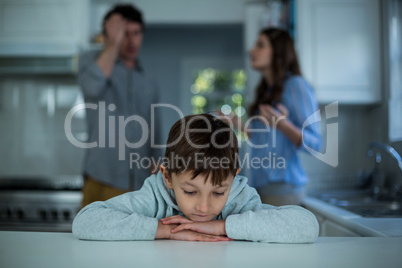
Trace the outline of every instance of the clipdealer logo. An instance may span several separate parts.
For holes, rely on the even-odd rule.
[[[119,160],[126,160],[126,147],[131,148],[139,148],[143,146],[148,142],[149,136],[151,140],[151,148],[165,148],[165,144],[156,144],[154,133],[155,133],[155,109],[163,107],[175,110],[181,118],[185,116],[180,109],[173,105],[167,104],[151,104],[151,121],[149,126],[147,121],[142,117],[138,115],[133,115],[126,118],[123,116],[109,116],[106,119],[106,107],[105,102],[99,102],[99,104],[89,103],[84,103],[76,105],[68,112],[64,123],[64,127],[67,139],[76,147],[86,149],[98,147],[99,148],[103,148],[107,147],[112,148],[118,147]],[[71,127],[71,123],[75,113],[83,109],[89,109],[96,110],[98,114],[99,127],[98,132],[98,141],[86,142],[81,142],[74,137]],[[125,135],[125,129],[130,122],[136,122],[141,130],[141,138],[135,143],[128,141]],[[109,104],[107,108],[111,112],[115,111],[116,107],[114,104]],[[106,120],[108,120],[109,128],[110,129],[106,130]],[[116,135],[118,135],[118,145],[115,141]],[[116,127],[115,129],[116,122],[116,117],[118,126],[116,134]],[[108,142],[106,145],[106,136],[108,136]]]
[[[90,103],[83,103],[75,106],[67,113],[64,126],[67,139],[75,146],[79,148],[101,148],[108,147],[113,148],[118,147],[119,160],[126,160],[126,148],[138,148],[145,145],[149,138],[151,141],[150,146],[153,148],[166,148],[167,144],[156,144],[154,135],[155,131],[155,108],[165,108],[172,109],[178,113],[180,119],[185,116],[178,107],[170,104],[151,104],[151,121],[149,126],[147,121],[142,117],[138,115],[133,115],[126,118],[123,116],[110,115],[106,117],[106,108],[111,112],[115,111],[116,107],[113,103],[106,107],[105,101],[98,104]],[[326,143],[324,154],[308,146],[309,142],[305,142],[307,127],[314,123],[318,123],[322,121],[320,110],[318,110],[306,119],[302,127],[302,144],[310,154],[319,160],[333,167],[338,166],[339,159],[338,144],[338,123],[326,123],[325,139]],[[90,142],[82,142],[76,139],[72,132],[71,125],[72,119],[76,113],[83,109],[91,109],[97,111],[99,123],[98,136],[98,140]],[[256,144],[251,143],[251,140],[246,140],[247,144],[252,148],[276,147],[276,131],[272,131],[276,125],[284,117],[275,118],[273,127],[263,116],[255,116],[248,119],[246,123],[247,127],[253,120],[260,120],[265,123],[266,128],[260,129],[249,129],[253,132],[272,132],[272,143]],[[126,126],[131,122],[135,122],[139,127],[141,134],[141,138],[135,143],[129,142],[125,136]],[[338,102],[334,102],[325,106],[325,121],[334,118],[338,118]],[[282,169],[286,166],[286,160],[273,154],[269,156],[269,161],[278,159]],[[250,160],[247,153],[244,162],[253,162],[254,160]],[[106,120],[108,120],[109,130],[106,129]],[[188,133],[183,128],[182,135]],[[129,162],[133,161],[131,153]],[[230,127],[233,129],[233,124],[229,122]],[[115,128],[116,120],[118,125],[117,129]],[[138,155],[137,160],[146,156],[139,157]],[[116,146],[116,134],[118,142]],[[108,137],[108,141],[106,143],[106,137]],[[275,163],[274,167],[270,166],[270,168],[275,168]],[[200,131],[205,133],[205,130]]]
[[[316,158],[325,163],[333,167],[337,167],[339,163],[339,141],[338,122],[326,124],[326,133],[325,137],[326,145],[324,153],[317,151],[310,147],[304,142],[304,138],[303,131],[306,127],[314,123],[321,121],[321,117],[320,110],[317,110],[315,113],[308,117],[306,121],[303,124],[302,130],[303,144],[308,152]],[[338,101],[325,105],[325,119],[327,120],[338,117]]]

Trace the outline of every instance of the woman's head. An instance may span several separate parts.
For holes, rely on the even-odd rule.
[[[284,82],[288,73],[295,75],[301,75],[301,73],[293,41],[290,35],[286,31],[275,28],[268,28],[261,31],[254,47],[250,52],[251,60],[251,66],[255,69],[263,73],[270,72],[271,81],[267,81],[267,76],[263,77],[256,91],[256,99],[250,107],[249,112],[251,116],[257,112],[259,104],[272,104],[273,101],[280,102]],[[271,91],[266,90],[269,84],[271,88]]]
[[[290,35],[286,31],[275,28],[269,28],[261,31],[254,47],[250,52],[252,67],[258,70],[272,69],[281,70],[285,72],[289,71],[293,73],[300,73],[299,66],[294,46],[294,43]]]

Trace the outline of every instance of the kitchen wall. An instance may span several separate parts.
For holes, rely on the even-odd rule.
[[[71,106],[82,100],[74,77],[9,77],[1,76],[0,84],[0,177],[12,176],[49,175],[80,175],[84,152],[68,143],[62,128],[65,116]],[[227,59],[244,62],[244,42],[241,8],[244,0],[236,0],[235,12],[236,16],[236,24],[233,17],[227,19],[230,24],[199,24],[204,19],[198,15],[196,24],[174,24],[174,16],[162,18],[171,24],[158,24],[157,13],[152,13],[152,6],[147,6],[150,1],[139,1],[139,5],[155,22],[147,27],[141,58],[145,70],[155,77],[161,90],[160,101],[182,107],[186,100],[184,92],[189,89],[183,86],[183,64],[190,59],[203,58],[219,62]],[[389,95],[387,82],[385,80],[382,89],[384,97],[380,104],[372,105],[340,105],[339,110],[339,117],[328,122],[322,121],[323,136],[326,135],[326,123],[337,123],[339,131],[339,165],[334,168],[306,154],[302,154],[302,160],[306,170],[311,179],[310,188],[326,188],[358,184],[361,173],[373,166],[373,159],[368,158],[366,154],[368,144],[374,140],[388,142],[388,112],[386,103]],[[162,136],[165,141],[171,125],[178,119],[178,115],[172,111],[167,111],[163,116]],[[74,119],[74,133],[85,140],[85,126],[83,117]],[[402,141],[392,144],[398,152],[402,155]],[[97,0],[89,2],[102,3],[108,7],[109,2]],[[97,31],[96,26],[91,29]]]
[[[24,76],[20,75],[3,77],[0,80],[0,160],[0,177],[52,177],[61,175],[78,176],[81,172],[81,165],[84,151],[74,146],[67,140],[64,130],[64,120],[67,113],[72,107],[83,101],[74,76],[70,75],[66,76]],[[72,128],[74,133],[84,139],[86,130],[84,117],[78,113],[72,121]]]
[[[0,140],[0,159],[0,176],[13,175],[41,175],[80,174],[84,151],[73,146],[66,140],[62,125],[67,111],[79,98],[78,89],[75,85],[75,78],[43,78],[3,79],[1,119],[0,132],[5,133]],[[217,59],[236,58],[243,61],[243,25],[203,26],[173,26],[153,25],[148,28],[145,36],[143,49],[140,56],[145,70],[157,79],[161,91],[160,101],[182,107],[184,92],[187,88],[182,88],[181,64],[189,58],[213,58]],[[325,136],[325,124],[334,122],[339,124],[339,166],[334,168],[306,154],[302,154],[303,163],[311,179],[311,187],[316,188],[351,185],[358,183],[359,172],[369,167],[371,162],[366,156],[366,150],[370,141],[374,139],[373,135],[381,129],[381,124],[371,122],[371,111],[375,108],[357,105],[339,106],[339,116],[337,120],[323,123],[323,135]],[[167,111],[163,116],[163,139],[166,140],[170,127],[178,118],[177,112]],[[85,128],[82,120],[76,117],[74,129],[76,134],[83,135]],[[60,101],[67,98],[71,100],[63,105]],[[12,108],[6,109],[15,102],[20,104]],[[54,111],[50,106],[54,99]],[[17,123],[19,127],[12,127]],[[63,98],[60,94],[65,94]]]
[[[367,157],[367,148],[372,140],[382,141],[382,126],[380,122],[372,120],[376,107],[361,105],[339,105],[339,117],[326,121],[322,121],[322,134],[324,142],[322,152],[325,153],[326,141],[328,133],[326,131],[326,124],[338,124],[338,166],[332,167],[309,155],[302,154],[302,161],[310,178],[310,188],[315,189],[317,188],[322,189],[337,187],[355,186],[360,184],[362,175],[373,167],[374,159]],[[321,113],[324,109],[324,106],[320,105]]]

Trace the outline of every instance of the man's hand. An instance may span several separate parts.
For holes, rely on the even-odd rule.
[[[104,27],[105,29],[105,43],[104,48],[102,52],[97,59],[97,63],[105,77],[109,78],[111,75],[114,67],[115,61],[118,56],[120,45],[124,37],[126,30],[126,26],[127,22],[121,15],[117,14],[113,14],[105,23]]]
[[[120,15],[118,14],[113,14],[105,23],[106,38],[107,44],[118,48],[125,34],[127,21]]]
[[[220,236],[226,236],[225,224],[225,220],[215,220],[204,222],[195,222],[188,219],[179,215],[175,216],[169,217],[160,220],[164,225],[169,224],[180,224],[172,228],[171,233],[178,233],[185,230],[190,230],[195,232],[209,235]]]

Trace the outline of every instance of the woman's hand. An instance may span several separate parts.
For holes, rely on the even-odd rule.
[[[264,118],[263,122],[269,125],[278,129],[288,137],[295,145],[299,147],[302,143],[302,133],[300,129],[294,125],[291,121],[286,119],[288,114],[288,111],[284,105],[278,104],[277,107],[280,112],[278,113],[272,106],[268,105],[259,105],[260,113]]]
[[[270,126],[278,128],[282,122],[286,120],[288,113],[288,109],[287,111],[286,107],[281,104],[278,104],[277,107],[279,111],[279,113],[270,105],[266,104],[262,104],[258,106],[260,111],[261,117],[262,115],[264,119],[263,121]]]

